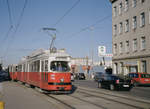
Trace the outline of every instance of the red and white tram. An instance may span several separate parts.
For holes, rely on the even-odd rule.
[[[50,53],[49,50],[44,50],[42,49],[38,50],[37,50],[30,55],[26,57],[22,58],[23,59],[19,62],[18,66],[9,66],[11,80],[21,81],[22,82],[41,89],[47,91],[56,91],[54,92],[61,91],[69,92],[72,90],[71,77],[70,69],[69,65],[70,59],[70,55],[68,55],[65,51],[61,50],[59,50],[53,53]],[[16,69],[15,73],[13,69],[15,67],[16,68],[15,71]]]

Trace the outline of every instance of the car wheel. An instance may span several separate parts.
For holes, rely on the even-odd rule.
[[[99,81],[98,84],[98,88],[102,88],[102,85]]]
[[[111,91],[115,90],[115,88],[113,84],[110,84],[110,90],[113,90]]]

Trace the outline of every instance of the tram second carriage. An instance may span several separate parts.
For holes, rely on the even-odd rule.
[[[11,79],[15,81],[17,80],[17,65],[11,64],[13,65],[10,65],[8,66],[9,70],[9,74]]]

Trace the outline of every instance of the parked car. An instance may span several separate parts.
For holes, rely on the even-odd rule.
[[[125,89],[129,91],[131,90],[133,86],[132,81],[131,79],[126,79],[118,77],[120,76],[109,74],[103,74],[99,80],[98,81],[98,88],[109,88],[111,90],[118,90]]]
[[[101,77],[103,73],[104,74],[103,72],[95,72],[94,77],[94,81],[98,81]]]
[[[129,73],[129,76],[133,81],[134,86],[143,85],[150,85],[150,74],[144,73]]]
[[[77,73],[76,78],[76,79],[81,80],[85,80],[85,78],[86,78],[84,73]]]

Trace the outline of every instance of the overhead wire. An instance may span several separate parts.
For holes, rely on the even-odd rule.
[[[9,1],[7,0],[8,13],[9,15],[10,26],[13,26],[12,17],[10,6]]]
[[[4,55],[5,57],[10,47],[11,44],[12,46],[14,39],[15,41],[15,36],[21,23],[24,13],[25,9],[27,5],[27,1],[29,0],[25,0],[21,13],[17,24],[14,32],[11,38],[11,42],[10,40],[11,43],[9,43],[5,52],[4,51]]]
[[[7,0],[7,5],[9,18],[10,26],[8,29],[8,30],[5,36],[1,42],[5,42],[5,41],[8,37],[10,32],[13,27],[12,16],[10,6],[9,1]]]
[[[112,14],[111,14],[109,15],[108,15],[104,17],[92,24],[86,27],[79,30],[78,32],[74,33],[71,35],[64,37],[67,38],[65,37],[71,38],[78,35],[79,34],[85,31],[90,29],[90,27],[93,27],[102,22],[106,20],[107,19],[111,18],[112,16]],[[133,5],[131,4],[129,4],[129,7]],[[124,10],[124,8],[121,9]],[[138,0],[137,3],[139,2]]]
[[[110,16],[112,15],[108,15],[98,20],[94,23],[88,26],[81,29],[77,32],[72,34],[72,35],[67,36],[64,38],[71,38],[78,35],[79,34],[90,29],[90,28],[95,26],[100,23],[112,17]]]
[[[2,48],[3,44],[7,39],[8,38],[11,31],[13,27],[12,24],[8,29],[7,33],[6,34],[2,40],[1,39],[0,44],[2,44],[1,46]]]
[[[8,13],[10,26],[9,27],[7,32],[3,39],[2,39],[0,44],[2,44],[1,47],[1,49],[4,44],[3,43],[5,42],[9,35],[13,27],[12,16],[9,2],[8,0],[6,1],[7,3]]]
[[[61,21],[65,16],[71,12],[71,10],[77,6],[81,0],[77,0],[73,5],[71,8],[68,8],[70,9],[66,11],[63,16],[58,19],[54,25],[54,28],[58,23],[62,22]]]

